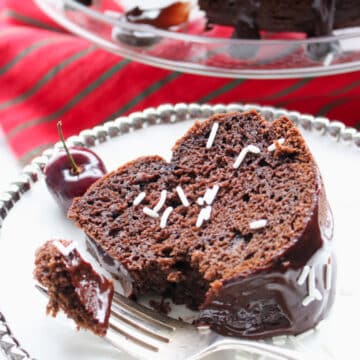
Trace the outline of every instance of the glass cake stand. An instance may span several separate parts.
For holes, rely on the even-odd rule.
[[[194,6],[187,24],[168,30],[163,30],[149,25],[128,23],[120,7],[116,12],[107,11],[106,1],[97,0],[91,8],[71,0],[34,0],[44,12],[58,23],[70,31],[113,53],[150,65],[183,72],[222,77],[270,79],[282,78],[322,76],[360,70],[360,28],[337,30],[332,36],[306,39],[302,34],[262,34],[262,40],[231,39],[231,28],[215,26],[208,31],[204,15]],[[159,3],[147,0],[146,4]]]

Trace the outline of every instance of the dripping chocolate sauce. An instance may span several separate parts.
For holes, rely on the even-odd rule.
[[[161,29],[168,29],[171,27],[180,25],[187,22],[188,20],[191,8],[189,2],[176,2],[168,6],[161,8],[143,9],[138,6],[126,12],[125,15],[127,20],[132,23],[142,24],[146,24],[154,26]]]

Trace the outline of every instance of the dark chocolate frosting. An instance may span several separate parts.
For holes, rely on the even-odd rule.
[[[245,278],[231,279],[223,284],[219,293],[210,295],[200,311],[199,317],[196,323],[200,325],[210,325],[212,329],[224,335],[257,338],[287,334],[296,335],[312,328],[326,317],[334,301],[336,277],[336,260],[332,249],[333,227],[333,219],[331,210],[327,202],[322,182],[319,176],[319,188],[313,214],[309,220],[304,232],[294,248],[289,252],[272,267],[258,272]],[[119,280],[127,296],[133,295],[133,288],[134,280],[126,269],[101,248],[102,247],[88,236],[87,243],[90,252],[106,270]],[[306,267],[314,270],[316,288],[321,295],[318,299],[309,297],[309,274],[301,285],[299,280]]]
[[[86,237],[87,243],[87,248],[89,252],[98,262],[105,269],[117,280],[120,282],[124,295],[129,297],[129,296],[133,295],[133,281],[134,281],[129,273],[121,263],[113,258],[97,243],[89,236]]]
[[[279,334],[288,334],[295,335],[314,327],[327,315],[334,301],[335,287],[336,261],[332,250],[333,222],[332,214],[327,202],[321,180],[319,178],[320,186],[314,211],[301,237],[294,248],[272,268],[264,270],[245,278],[231,279],[223,284],[219,294],[213,294],[203,307],[198,321],[200,325],[208,324],[216,331],[225,335],[258,338],[262,338]],[[309,295],[310,289],[310,273],[300,285],[300,278],[306,267],[315,273],[315,286],[319,293],[316,298]]]

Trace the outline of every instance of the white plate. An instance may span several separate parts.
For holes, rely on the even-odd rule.
[[[76,239],[82,243],[84,236],[70,221],[66,220],[47,191],[44,181],[40,181],[31,186],[31,190],[24,194],[11,210],[3,223],[0,242],[0,348],[6,348],[6,343],[13,344],[7,351],[21,354],[19,348],[7,334],[8,330],[4,326],[1,319],[1,312],[5,315],[8,324],[21,346],[37,359],[68,360],[118,359],[120,354],[96,336],[84,331],[76,332],[73,324],[63,316],[53,319],[45,315],[46,300],[34,289],[32,275],[35,249],[47,239],[55,238]],[[360,155],[359,148],[353,143],[359,139],[359,133],[351,133],[350,138],[345,135],[352,132],[342,128],[341,124],[328,128],[326,120],[299,117],[295,112],[289,114],[307,128],[309,124],[326,127],[325,135],[315,131],[302,131],[319,164],[326,186],[328,197],[333,210],[335,221],[335,235],[339,267],[337,299],[331,315],[322,326],[304,339],[298,339],[298,349],[315,351],[319,354],[318,359],[332,359],[356,358],[358,337],[360,286],[357,275],[358,271],[360,243],[359,234],[360,194]],[[104,160],[110,171],[125,162],[141,155],[159,154],[169,159],[170,149],[175,141],[191,124],[191,120],[172,124],[161,124],[113,138],[96,146],[96,151]],[[131,119],[137,128],[142,125],[144,118],[155,121],[160,112],[162,121],[168,121],[175,110],[182,116],[195,117],[202,113],[211,111],[215,107],[183,106],[176,107],[164,107],[160,109],[132,115]],[[114,132],[123,121],[118,121],[92,131],[83,133],[82,139],[91,140],[93,135],[102,137],[105,133],[104,129]],[[336,141],[328,133],[336,133],[340,137],[348,137],[350,141]],[[272,110],[268,108],[267,115],[271,114]],[[120,355],[123,360],[128,358],[124,355]],[[229,109],[219,106],[215,109]],[[348,358],[344,354],[354,354]],[[0,200],[7,197],[0,195]]]

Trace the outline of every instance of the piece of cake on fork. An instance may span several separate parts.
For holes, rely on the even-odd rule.
[[[75,243],[67,240],[50,240],[38,249],[36,253],[34,276],[39,283],[46,288],[49,298],[49,302],[47,306],[47,312],[55,317],[60,309],[66,313],[68,317],[74,320],[78,328],[82,328],[90,330],[96,334],[104,337],[108,328],[111,304],[114,291],[112,280],[109,280],[95,271],[90,263],[84,260],[75,246]]]

